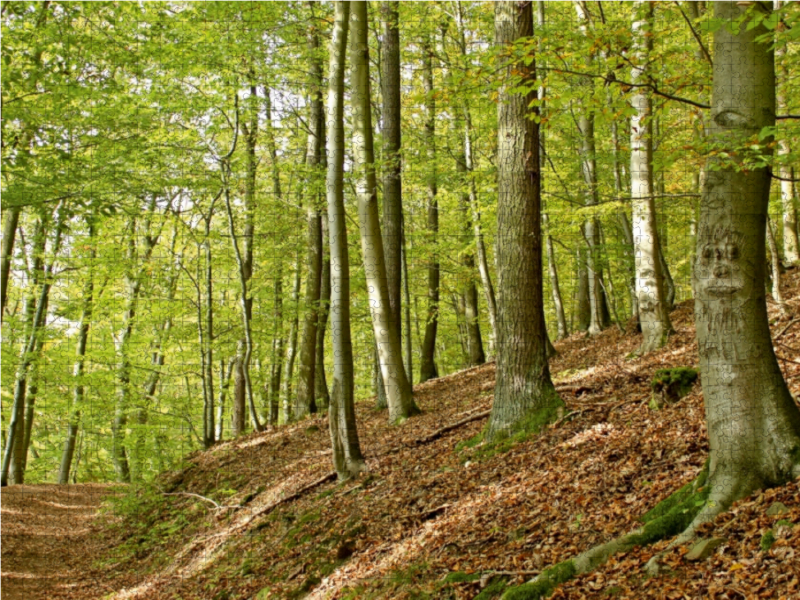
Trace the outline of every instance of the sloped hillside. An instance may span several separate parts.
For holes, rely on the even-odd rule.
[[[493,598],[508,585],[525,581],[546,567],[637,527],[638,517],[696,475],[707,453],[702,394],[698,384],[679,402],[656,411],[648,407],[651,379],[658,368],[697,365],[691,303],[682,303],[672,315],[676,331],[667,348],[642,358],[629,358],[641,337],[612,328],[592,340],[577,334],[556,345],[560,354],[551,361],[551,370],[569,411],[538,435],[490,449],[475,443],[491,405],[495,368],[491,363],[418,386],[415,394],[424,414],[400,427],[387,427],[385,415],[366,402],[358,405],[359,430],[368,465],[368,474],[339,486],[333,477],[325,416],[311,418],[290,427],[244,437],[187,457],[183,469],[163,475],[155,487],[120,494],[96,526],[105,548],[75,585],[52,590],[51,598],[205,598],[219,600],[254,598]],[[663,575],[647,579],[642,567],[666,542],[617,556],[597,571],[570,581],[555,592],[557,598],[800,598],[800,485],[795,484],[753,495],[703,529],[705,536],[725,538],[708,559],[684,561],[688,547],[676,548],[665,556]],[[777,355],[795,397],[800,393],[800,321],[771,314]],[[784,294],[793,312],[800,315],[799,276],[784,281]]]

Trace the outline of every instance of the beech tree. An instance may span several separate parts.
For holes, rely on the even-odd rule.
[[[344,160],[344,127],[343,122],[345,69],[350,7],[350,2],[338,0],[335,4],[335,22],[330,44],[330,56],[327,112],[328,116],[327,161],[327,211],[329,220],[331,267],[331,305],[330,314],[332,333],[334,364],[329,414],[328,419],[333,451],[333,462],[339,479],[344,480],[357,475],[366,467],[361,451],[356,427],[354,401],[354,373],[350,315],[350,273],[345,218],[343,170]]]
[[[498,228],[497,251],[498,311],[497,348],[497,375],[494,400],[487,431],[488,440],[493,440],[523,428],[531,428],[555,418],[557,409],[563,406],[551,380],[547,358],[547,343],[543,307],[540,167],[539,162],[539,123],[529,117],[529,108],[536,99],[536,88],[529,84],[536,79],[535,61],[515,61],[514,43],[533,35],[532,2],[498,2],[495,6],[495,41],[503,69],[498,97]],[[531,87],[527,94],[513,93],[511,87],[518,78]]]
[[[391,322],[386,273],[377,202],[377,185],[375,173],[371,111],[367,33],[367,3],[353,1],[351,5],[350,12],[352,34],[350,58],[354,130],[353,143],[354,169],[357,174],[356,186],[362,251],[371,307],[371,316],[381,372],[386,391],[390,422],[397,423],[420,412],[412,397],[412,389],[403,364],[399,329]]]

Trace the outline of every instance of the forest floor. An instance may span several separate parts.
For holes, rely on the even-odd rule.
[[[490,449],[471,442],[485,424],[494,388],[495,364],[468,369],[414,388],[423,414],[400,427],[388,427],[385,414],[366,402],[357,404],[359,433],[369,472],[352,481],[338,485],[332,474],[326,416],[315,416],[291,426],[242,437],[187,456],[181,469],[162,475],[154,486],[130,488],[130,493],[113,495],[111,505],[85,530],[102,487],[31,486],[3,491],[3,588],[13,589],[27,572],[38,582],[24,598],[193,598],[215,600],[286,598],[495,598],[509,585],[525,582],[544,568],[638,527],[638,518],[697,474],[708,453],[701,386],[697,384],[681,401],[656,411],[648,407],[652,375],[660,368],[698,365],[691,300],[677,306],[671,317],[676,331],[666,348],[640,358],[630,358],[642,335],[612,327],[591,340],[578,333],[556,344],[559,353],[549,364],[568,413],[539,434]],[[705,561],[685,561],[688,545],[665,553],[660,576],[647,578],[643,566],[667,541],[615,556],[597,570],[559,586],[553,598],[714,598],[800,598],[800,481],[781,488],[756,492],[701,529],[701,536],[725,539]],[[795,321],[768,306],[776,354],[795,398],[800,396],[800,277],[797,270],[781,283]],[[70,521],[55,490],[78,490],[74,504],[88,507]],[[14,532],[53,532],[59,541],[48,549],[35,535],[7,542],[7,526]],[[12,494],[17,490],[37,492],[29,502]],[[52,525],[41,502],[54,502]]]

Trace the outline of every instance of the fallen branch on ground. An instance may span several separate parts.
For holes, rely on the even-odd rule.
[[[249,519],[242,524],[242,527],[246,527],[256,518],[273,510],[282,504],[293,500],[299,497],[311,489],[329,481],[337,479],[337,473],[332,471],[302,487],[290,494],[281,498],[276,501],[252,514]]]
[[[445,433],[469,423],[489,416],[492,410],[490,409],[469,416],[456,422],[441,428],[437,430],[425,437],[414,440],[413,444],[419,445],[427,443],[439,438]]]
[[[214,505],[215,510],[234,509],[241,508],[237,505],[221,505],[209,498],[202,496],[198,494],[187,492],[162,492],[162,495],[167,496],[185,496],[194,497],[210,503]]]

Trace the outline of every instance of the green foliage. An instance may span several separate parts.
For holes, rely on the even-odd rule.
[[[481,575],[480,573],[467,573],[459,571],[449,573],[445,576],[444,581],[448,583],[462,583],[476,581],[480,579]]]

